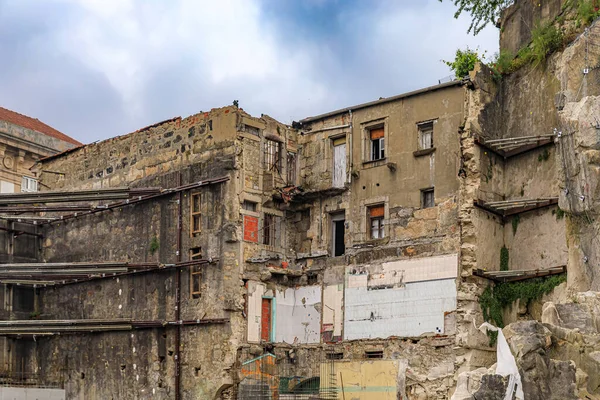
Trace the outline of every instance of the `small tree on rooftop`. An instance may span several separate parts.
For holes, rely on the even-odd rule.
[[[456,52],[454,61],[447,61],[443,60],[443,62],[451,68],[457,78],[462,78],[468,75],[468,73],[474,69],[476,63],[480,61],[480,57],[477,51],[468,48],[465,50],[457,49]]]

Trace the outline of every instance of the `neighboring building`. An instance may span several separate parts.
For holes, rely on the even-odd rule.
[[[0,108],[0,193],[27,192],[37,190],[37,177],[33,175],[30,169],[39,159],[61,152],[83,144],[38,120],[1,107]]]
[[[266,351],[274,353],[287,369],[277,374],[309,381],[319,376],[320,362],[327,359],[395,358],[397,352],[414,371],[445,370],[430,378],[441,394],[449,389],[443,378],[454,370],[453,336],[456,330],[458,256],[460,249],[458,210],[461,129],[467,89],[464,82],[457,81],[301,120],[292,128],[265,116],[257,119],[232,106],[159,123],[132,133],[44,158],[34,168],[44,189],[65,191],[61,198],[22,197],[15,212],[29,202],[46,203],[44,211],[22,230],[32,233],[14,238],[9,249],[26,249],[27,260],[38,259],[50,272],[0,276],[19,309],[42,319],[26,329],[13,322],[6,326],[36,340],[9,339],[19,355],[13,359],[5,352],[7,373],[25,363],[41,385],[62,382],[69,398],[178,398],[192,399],[248,393],[260,386],[249,365],[265,371],[267,361],[243,364]],[[114,200],[108,188],[132,188],[116,206],[97,208]],[[399,369],[389,376],[405,374],[403,361],[384,364]],[[38,336],[38,332],[71,334]],[[89,273],[69,271],[94,267]],[[157,194],[155,187],[171,190]],[[21,289],[35,284],[35,291]],[[69,201],[67,207],[53,201]]]

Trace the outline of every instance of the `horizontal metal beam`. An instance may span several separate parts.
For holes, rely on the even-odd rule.
[[[553,198],[548,198],[519,200],[496,202],[488,202],[478,199],[473,201],[474,206],[482,209],[503,218],[503,222],[507,217],[550,206],[558,204],[558,197]]]
[[[160,188],[107,188],[105,189],[95,189],[71,191],[59,191],[33,192],[0,194],[0,205],[20,205],[27,204],[50,203],[88,201],[109,200],[126,199],[160,193]]]
[[[496,271],[486,271],[482,269],[473,269],[473,275],[494,281],[499,283],[504,282],[511,282],[558,274],[565,273],[567,269],[566,265],[543,269],[529,270]]]
[[[170,264],[148,263],[50,263],[0,264],[0,283],[37,287],[56,286],[86,282],[91,280],[111,278],[176,268],[183,268],[208,264],[218,262],[218,259],[200,259]]]
[[[0,321],[0,336],[44,335],[57,335],[73,333],[85,333],[115,331],[125,331],[166,327],[175,326],[191,326],[228,323],[230,320],[223,318],[214,318],[210,319],[182,320],[177,321],[163,320],[130,320],[126,319],[102,320],[95,319],[85,320],[22,320]]]

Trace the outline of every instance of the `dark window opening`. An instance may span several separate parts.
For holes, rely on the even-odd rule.
[[[365,351],[365,358],[370,359],[382,359],[383,357],[383,350],[374,350],[372,351]]]
[[[432,188],[430,189],[426,189],[421,191],[421,198],[422,208],[428,208],[433,207],[435,206],[434,189]]]
[[[30,312],[34,311],[35,288],[17,286],[13,286],[13,310],[23,312]]]
[[[242,128],[243,131],[251,134],[257,136],[259,136],[260,132],[260,129],[256,127],[250,125],[244,124]]]
[[[257,203],[252,201],[244,200],[242,204],[242,209],[249,211],[256,212],[257,210]]]
[[[336,215],[332,215],[332,236],[333,252],[333,256],[336,257],[341,256],[345,254],[345,224],[344,213]]]
[[[339,360],[343,359],[344,352],[335,352],[333,353],[326,353],[326,359],[331,360]]]

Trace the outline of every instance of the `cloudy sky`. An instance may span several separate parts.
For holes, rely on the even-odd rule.
[[[490,26],[475,37],[466,33],[469,23],[467,14],[455,21],[453,2],[433,0],[60,0],[0,0],[0,106],[34,117],[83,142],[87,143],[130,132],[155,122],[176,116],[184,116],[229,104],[237,98],[242,108],[254,115],[268,114],[286,123],[339,108],[436,84],[452,72],[440,60],[452,58],[456,49],[468,46],[493,53],[497,51],[498,30]]]

